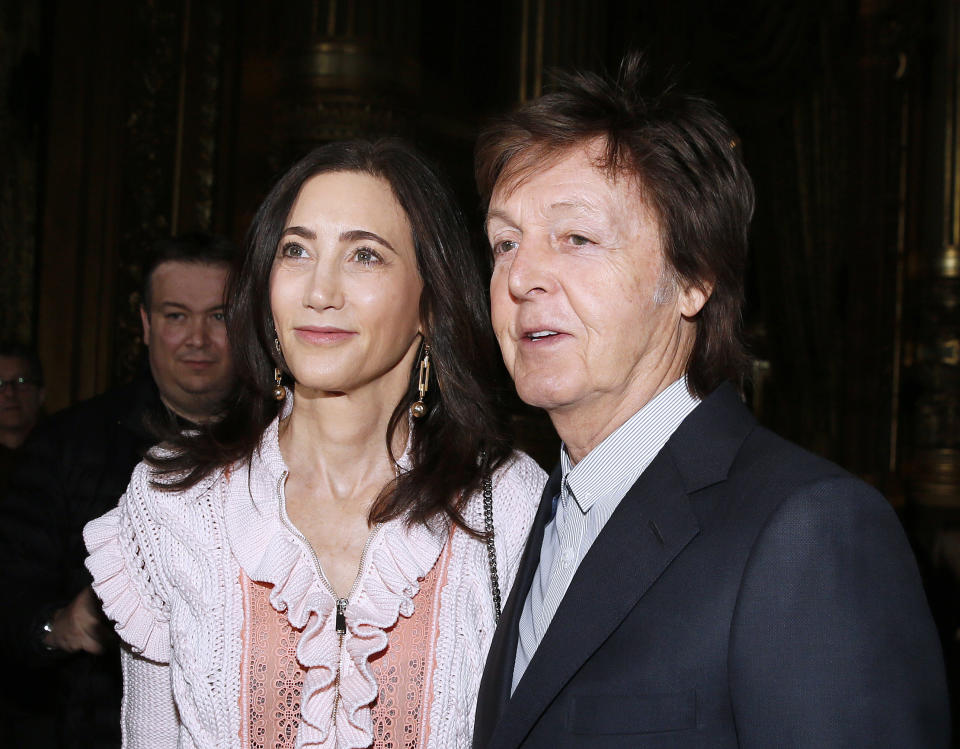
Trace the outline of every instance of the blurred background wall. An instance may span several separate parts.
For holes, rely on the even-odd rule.
[[[646,0],[493,0],[473,3],[432,0],[90,0],[0,1],[0,336],[37,343],[48,374],[48,408],[53,411],[130,377],[142,355],[136,308],[142,254],[151,239],[192,229],[218,232],[239,240],[269,184],[287,164],[318,142],[355,135],[401,134],[444,163],[475,226],[481,225],[471,174],[472,140],[483,119],[542,92],[551,66],[615,69],[625,49],[645,49],[652,65],[718,102],[737,128],[758,193],[745,321],[755,361],[750,401],[762,422],[864,477],[887,494],[911,531],[926,570],[949,656],[955,659],[960,505],[960,28],[958,0]],[[551,442],[532,445],[551,460]]]

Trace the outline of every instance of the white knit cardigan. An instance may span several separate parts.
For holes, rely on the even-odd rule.
[[[238,746],[241,729],[240,698],[243,614],[240,569],[252,580],[271,584],[270,603],[302,632],[296,654],[305,671],[297,747],[366,748],[373,743],[371,705],[379,692],[369,659],[387,646],[386,628],[413,612],[420,581],[434,565],[450,533],[447,523],[407,528],[401,520],[382,525],[369,545],[358,587],[346,610],[347,632],[342,650],[337,647],[334,599],[320,580],[312,551],[286,519],[283,490],[286,469],[279,449],[277,421],[269,427],[253,460],[220,472],[184,493],[168,493],[152,488],[150,467],[139,464],[117,508],[88,524],[84,532],[94,587],[122,639],[130,646],[123,653],[124,691],[122,717],[124,747],[228,748]],[[429,706],[429,746],[444,749],[470,746],[478,685],[495,626],[487,554],[483,542],[455,530],[445,584],[440,596],[431,694],[423,702]],[[545,474],[529,457],[518,453],[493,478],[497,566],[504,600],[512,584],[528,530],[545,481]],[[483,528],[482,495],[469,499],[464,515],[471,527]],[[338,662],[340,697],[334,731],[331,719]]]

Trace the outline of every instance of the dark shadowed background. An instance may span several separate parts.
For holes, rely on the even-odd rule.
[[[475,227],[481,223],[471,176],[473,137],[485,118],[543,91],[549,67],[615,68],[625,49],[644,49],[652,67],[716,101],[736,127],[758,192],[745,323],[755,362],[748,398],[762,423],[841,464],[881,489],[899,511],[917,547],[957,684],[960,554],[960,125],[960,5],[956,0],[645,0],[498,0],[470,3],[430,0],[207,0],[0,1],[0,336],[37,344],[47,372],[48,410],[56,410],[131,377],[143,353],[136,310],[143,252],[155,237],[203,229],[239,240],[272,179],[312,145],[343,136],[401,134],[444,164]],[[546,464],[555,458],[555,440],[536,413],[517,416],[524,443]]]

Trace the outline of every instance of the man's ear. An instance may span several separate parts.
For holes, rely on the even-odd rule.
[[[711,295],[713,290],[713,282],[704,280],[697,283],[691,283],[681,290],[679,294],[678,304],[678,308],[683,316],[688,319],[696,316],[704,306]]]
[[[150,328],[150,320],[149,313],[142,304],[139,306],[141,322],[142,322],[143,338],[144,345],[149,346]]]

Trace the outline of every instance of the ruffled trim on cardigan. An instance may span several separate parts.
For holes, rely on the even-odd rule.
[[[142,562],[141,550],[134,536],[132,526],[124,521],[120,508],[116,508],[101,517],[90,521],[84,528],[83,535],[89,554],[85,563],[93,578],[93,588],[102,602],[105,615],[115,623],[115,628],[120,636],[135,652],[152,661],[163,663],[170,662],[169,620],[163,602],[151,588],[145,566]]]
[[[387,647],[387,630],[402,616],[411,615],[420,581],[435,564],[450,532],[444,522],[431,529],[418,524],[408,529],[400,519],[379,527],[369,545],[354,596],[346,609],[347,632],[343,641],[343,658],[335,628],[335,600],[322,581],[314,553],[285,517],[283,491],[286,469],[278,445],[278,422],[274,422],[267,430],[250,470],[242,468],[231,474],[225,506],[225,529],[234,555],[249,578],[272,586],[269,598],[276,611],[285,612],[291,625],[302,631],[296,654],[305,671],[297,746],[334,746],[349,749],[371,746],[373,740],[371,706],[379,691],[369,660]],[[338,667],[340,700],[335,698]]]

